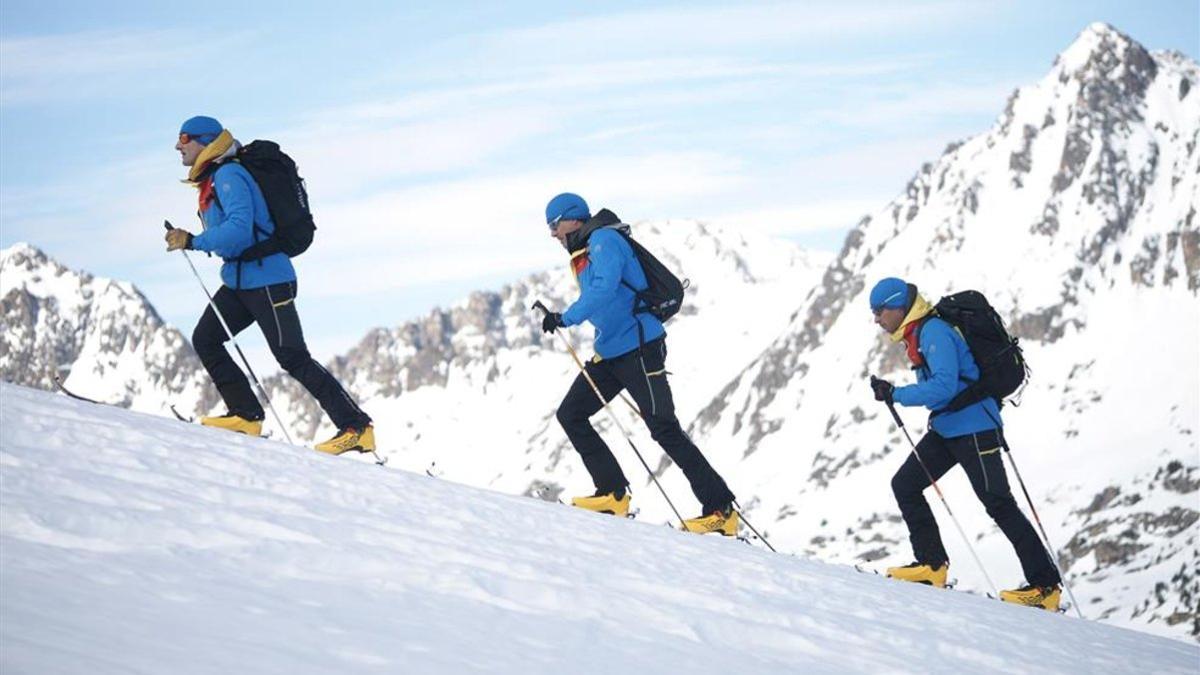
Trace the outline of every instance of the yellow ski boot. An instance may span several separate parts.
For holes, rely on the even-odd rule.
[[[739,524],[739,514],[731,508],[722,510],[717,510],[710,514],[686,520],[682,523],[684,531],[702,534],[711,533],[718,533],[724,536],[736,536]]]
[[[356,451],[362,453],[375,453],[375,442],[372,425],[368,425],[361,431],[351,427],[342,430],[330,440],[315,445],[316,450],[327,454],[338,455],[350,451]]]
[[[263,424],[262,420],[255,420],[247,419],[231,413],[225,415],[212,417],[200,417],[200,425],[223,429],[252,436],[260,436]]]
[[[572,498],[571,504],[576,507],[591,511],[624,517],[628,516],[631,497],[629,493],[622,490],[619,498],[616,492],[600,493],[590,496]]]
[[[1061,590],[1059,586],[1040,587],[1031,585],[1027,585],[1018,589],[1000,591],[1000,600],[1010,603],[1033,607],[1039,607],[1051,611],[1058,611],[1061,597]]]
[[[887,569],[886,576],[898,580],[924,584],[940,588],[945,588],[948,571],[948,563],[944,563],[937,567],[927,564],[915,562],[908,565],[897,567],[891,567]]]

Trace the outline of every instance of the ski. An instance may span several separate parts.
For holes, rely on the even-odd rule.
[[[105,405],[115,407],[122,407],[117,404],[113,403],[89,398],[78,394],[66,388],[62,381],[58,376],[54,376],[53,381],[56,388],[62,393],[73,399],[99,405]],[[173,404],[169,404],[169,408],[171,412],[178,421],[189,423],[195,422],[192,418],[185,417],[179,413]]]
[[[82,396],[67,389],[59,377],[56,374],[52,379],[55,386],[61,393],[73,399],[98,405],[105,405],[115,407],[121,407],[116,404],[97,400]],[[186,417],[179,413],[174,405],[170,403],[169,408],[175,419],[183,423],[194,424],[195,422],[194,418]],[[374,458],[373,463],[379,466],[385,466],[388,458],[380,456],[376,451],[358,451],[362,454],[371,454]],[[261,438],[270,438],[265,435]]]
[[[886,578],[890,578],[881,574],[876,570],[864,567],[859,564],[855,564],[851,567],[857,572],[864,574],[870,574]],[[949,590],[954,590],[958,581],[955,577],[947,580],[945,584],[941,588]],[[935,588],[932,584],[924,582],[912,582],[897,580],[903,583],[915,583],[913,584]],[[964,591],[973,594],[971,591]],[[993,596],[988,594],[989,598]]]
[[[185,417],[178,412],[174,404],[170,404],[169,408],[171,412],[175,417],[179,421],[187,423],[193,423],[194,419],[190,417]]]
[[[756,548],[760,548],[758,546],[754,546],[754,542],[760,542],[768,550],[774,553],[778,553],[765,538],[755,533],[750,534],[740,534],[736,536],[737,539]],[[743,523],[745,522],[743,518]]]
[[[876,576],[881,576],[878,571],[869,568],[865,568],[858,564],[854,564],[853,567],[854,570],[862,574],[872,574]]]
[[[735,536],[723,536],[719,538],[738,541],[754,548],[759,548],[754,545],[754,541],[765,541],[756,535],[746,535],[740,534]],[[636,519],[641,509],[632,509],[623,519],[632,520]],[[689,532],[674,525],[669,521],[662,524],[672,530],[683,532]],[[560,498],[556,498],[553,503],[574,508],[578,508],[564,501]],[[614,515],[606,512],[592,512],[604,515]],[[531,497],[544,501],[537,495],[530,495]],[[427,470],[427,474],[431,475]],[[588,509],[580,509],[586,511]]]
[[[99,405],[116,405],[111,403],[103,402],[82,396],[75,393],[66,388],[59,377],[56,374],[53,378],[54,384],[59,391],[73,399]]]
[[[877,570],[866,568],[859,564],[855,564],[851,567],[857,572],[863,574],[871,574],[876,576],[883,577]],[[1067,614],[1072,607],[1071,603],[1067,602],[1063,602],[1056,610],[1049,610],[1042,608],[1045,611],[1051,611],[1058,614]],[[1004,601],[989,592],[980,593],[969,590],[963,590],[958,592],[964,592],[973,595],[981,595],[987,599],[999,601]],[[942,588],[948,590],[956,590],[958,579],[949,579]],[[919,583],[916,585],[922,585],[932,587],[930,584]],[[1024,606],[1016,603],[1009,603],[1018,606]],[[909,582],[900,582],[903,583],[911,583]],[[1039,608],[1035,606],[1033,608]]]
[[[585,512],[595,513],[602,515],[615,516],[616,514],[610,512],[600,511],[593,511],[579,507],[578,507],[563,501],[560,497],[555,501],[561,505],[570,507]],[[621,518],[631,520],[636,519],[639,510],[632,510]],[[534,496],[534,498],[543,501],[539,497]],[[667,522],[666,525],[671,526]]]

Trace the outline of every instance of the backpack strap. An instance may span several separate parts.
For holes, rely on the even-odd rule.
[[[965,376],[960,370],[958,380],[967,383],[967,387],[953,397],[947,405],[939,409],[931,411],[929,417],[930,421],[937,416],[951,412],[956,412],[989,397],[980,390],[980,378],[973,379]],[[925,319],[932,318],[937,315],[931,315]],[[960,332],[955,328],[955,332]]]
[[[258,261],[259,267],[263,266],[262,259],[281,251],[277,242],[272,241],[272,233],[266,231],[257,221],[253,219],[252,228],[253,244],[245,249],[236,259],[238,266],[238,284],[240,288],[241,263],[245,262]],[[214,171],[229,162],[241,164],[239,158],[235,156],[216,166]],[[224,212],[215,187],[212,191],[212,198]],[[249,179],[254,182],[253,175]]]
[[[646,300],[643,294],[649,287],[649,280],[647,277],[647,288],[641,289],[636,288],[622,277],[620,283],[634,293],[634,304],[632,310],[634,315],[640,314],[651,313],[650,303]],[[622,237],[630,247],[630,251],[634,258],[638,263],[640,268],[641,264],[637,257],[637,254],[632,245],[632,238],[628,231],[616,226],[606,226],[610,229],[616,230]],[[642,344],[641,334],[643,330],[640,320],[638,320],[639,338],[639,344]],[[645,276],[645,271],[643,267],[643,273]]]
[[[645,289],[639,290],[622,278],[620,283],[634,293],[634,301],[633,314],[650,313],[650,308],[648,302],[646,302],[642,294]]]
[[[644,327],[638,315],[643,314],[650,313],[650,306],[643,296],[644,289],[640,290],[636,288],[622,277],[620,283],[631,291],[634,296],[634,301],[632,309],[632,314],[637,326],[638,334],[638,348],[639,358],[643,357],[643,350],[645,342],[644,337]],[[622,231],[618,228],[611,228],[617,230],[628,243],[629,239],[628,233]],[[636,253],[630,244],[630,251],[636,261],[637,258]]]

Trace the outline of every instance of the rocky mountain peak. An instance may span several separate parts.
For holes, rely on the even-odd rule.
[[[1074,43],[1059,55],[1055,62],[1055,73],[1062,82],[1071,77],[1086,85],[1100,86],[1106,89],[1106,85],[1119,86],[1126,94],[1142,95],[1157,72],[1155,60],[1143,46],[1109,24],[1098,22],[1090,25],[1081,33]],[[1102,103],[1102,100],[1090,99],[1089,103]]]
[[[56,295],[65,296],[73,289],[78,289],[82,294],[89,295],[94,278],[90,273],[70,270],[53,259],[37,247],[27,243],[21,242],[0,251],[0,296],[5,296],[15,289],[35,286],[49,292],[52,285]]]
[[[47,255],[40,248],[25,242],[19,242],[9,247],[0,251],[0,263],[7,267],[11,266],[29,269],[48,266],[51,262]]]
[[[0,377],[6,381],[51,390],[57,376],[84,395],[142,410],[159,411],[172,403],[184,411],[206,412],[215,400],[215,392],[205,381],[197,358],[179,331],[165,324],[145,296],[131,284],[69,269],[33,245],[19,243],[0,252],[0,314],[6,329],[0,335]]]

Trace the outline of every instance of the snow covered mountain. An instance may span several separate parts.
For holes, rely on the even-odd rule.
[[[0,380],[52,390],[55,375],[63,379],[66,385],[89,396],[139,410],[166,413],[173,402],[181,411],[206,412],[216,401],[216,392],[202,372],[199,360],[179,331],[164,324],[146,298],[131,284],[71,271],[31,245],[19,244],[0,251],[0,310],[4,330],[0,332]]]
[[[912,281],[930,298],[970,287],[984,292],[1020,337],[1034,374],[1021,406],[1004,410],[1014,457],[1088,615],[1167,634],[1200,636],[1200,501],[1200,455],[1197,444],[1200,421],[1200,150],[1200,68],[1179,53],[1152,53],[1106,24],[1088,27],[1039,83],[1016,91],[998,120],[988,132],[949,147],[941,158],[922,167],[899,197],[861,221],[785,332],[707,406],[691,428],[701,446],[726,444],[741,450],[734,488],[756,498],[754,512],[784,547],[835,561],[907,562],[911,554],[888,481],[910,449],[883,407],[873,401],[865,379],[874,372],[901,382],[911,382],[902,348],[889,343],[871,323],[866,294],[877,279],[896,275]],[[986,517],[957,470],[942,485],[994,578],[1013,585],[1022,577],[1005,539]],[[973,589],[986,587],[952,528],[942,529],[960,580]],[[902,410],[916,432],[924,426],[925,411]]]
[[[872,372],[908,382],[903,354],[871,324],[865,294],[875,279],[895,275],[910,278],[931,298],[968,287],[984,291],[1018,333],[1035,372],[1020,407],[1004,410],[1015,458],[1088,617],[1193,640],[1200,636],[1200,427],[1200,92],[1200,67],[1179,53],[1150,52],[1108,25],[1085,29],[1040,82],[1017,91],[993,127],[922,167],[899,197],[862,220],[832,261],[785,244],[691,221],[635,224],[635,235],[693,282],[683,314],[668,325],[672,383],[679,413],[704,452],[730,483],[750,517],[780,549],[838,562],[906,563],[909,546],[888,485],[909,447],[864,383]],[[552,415],[577,369],[553,336],[543,336],[530,306],[536,298],[562,309],[576,294],[565,264],[395,328],[375,330],[329,366],[375,418],[381,449],[395,466],[508,493],[553,498],[591,491],[589,479]],[[177,331],[165,327],[132,286],[70,273],[29,247],[13,247],[0,260],[4,325],[0,340],[0,377],[44,388],[59,367],[70,367],[69,386],[145,410],[161,410],[168,397],[198,412],[215,405],[194,356]],[[1008,587],[1021,581],[1014,555],[977,503],[960,471],[940,482],[994,579]],[[298,441],[331,433],[312,400],[285,374],[265,382]],[[685,482],[622,403],[616,409],[677,504],[690,515],[695,508]],[[985,585],[952,528],[943,529],[961,587],[982,590]],[[671,512],[646,480],[633,485],[640,521],[667,522]],[[633,481],[645,474],[606,419],[594,419]],[[585,357],[590,354],[590,330],[572,329],[569,336]],[[902,410],[914,435],[923,430],[924,411]]]
[[[486,673],[570,673],[603,670],[622,673],[857,673],[898,672],[1191,673],[1200,658],[1198,646],[1002,603],[972,595],[892,582],[836,565],[781,555],[719,538],[690,535],[646,523],[598,515],[285,446],[0,383],[0,417],[28,422],[0,426],[0,671],[40,673]]]

